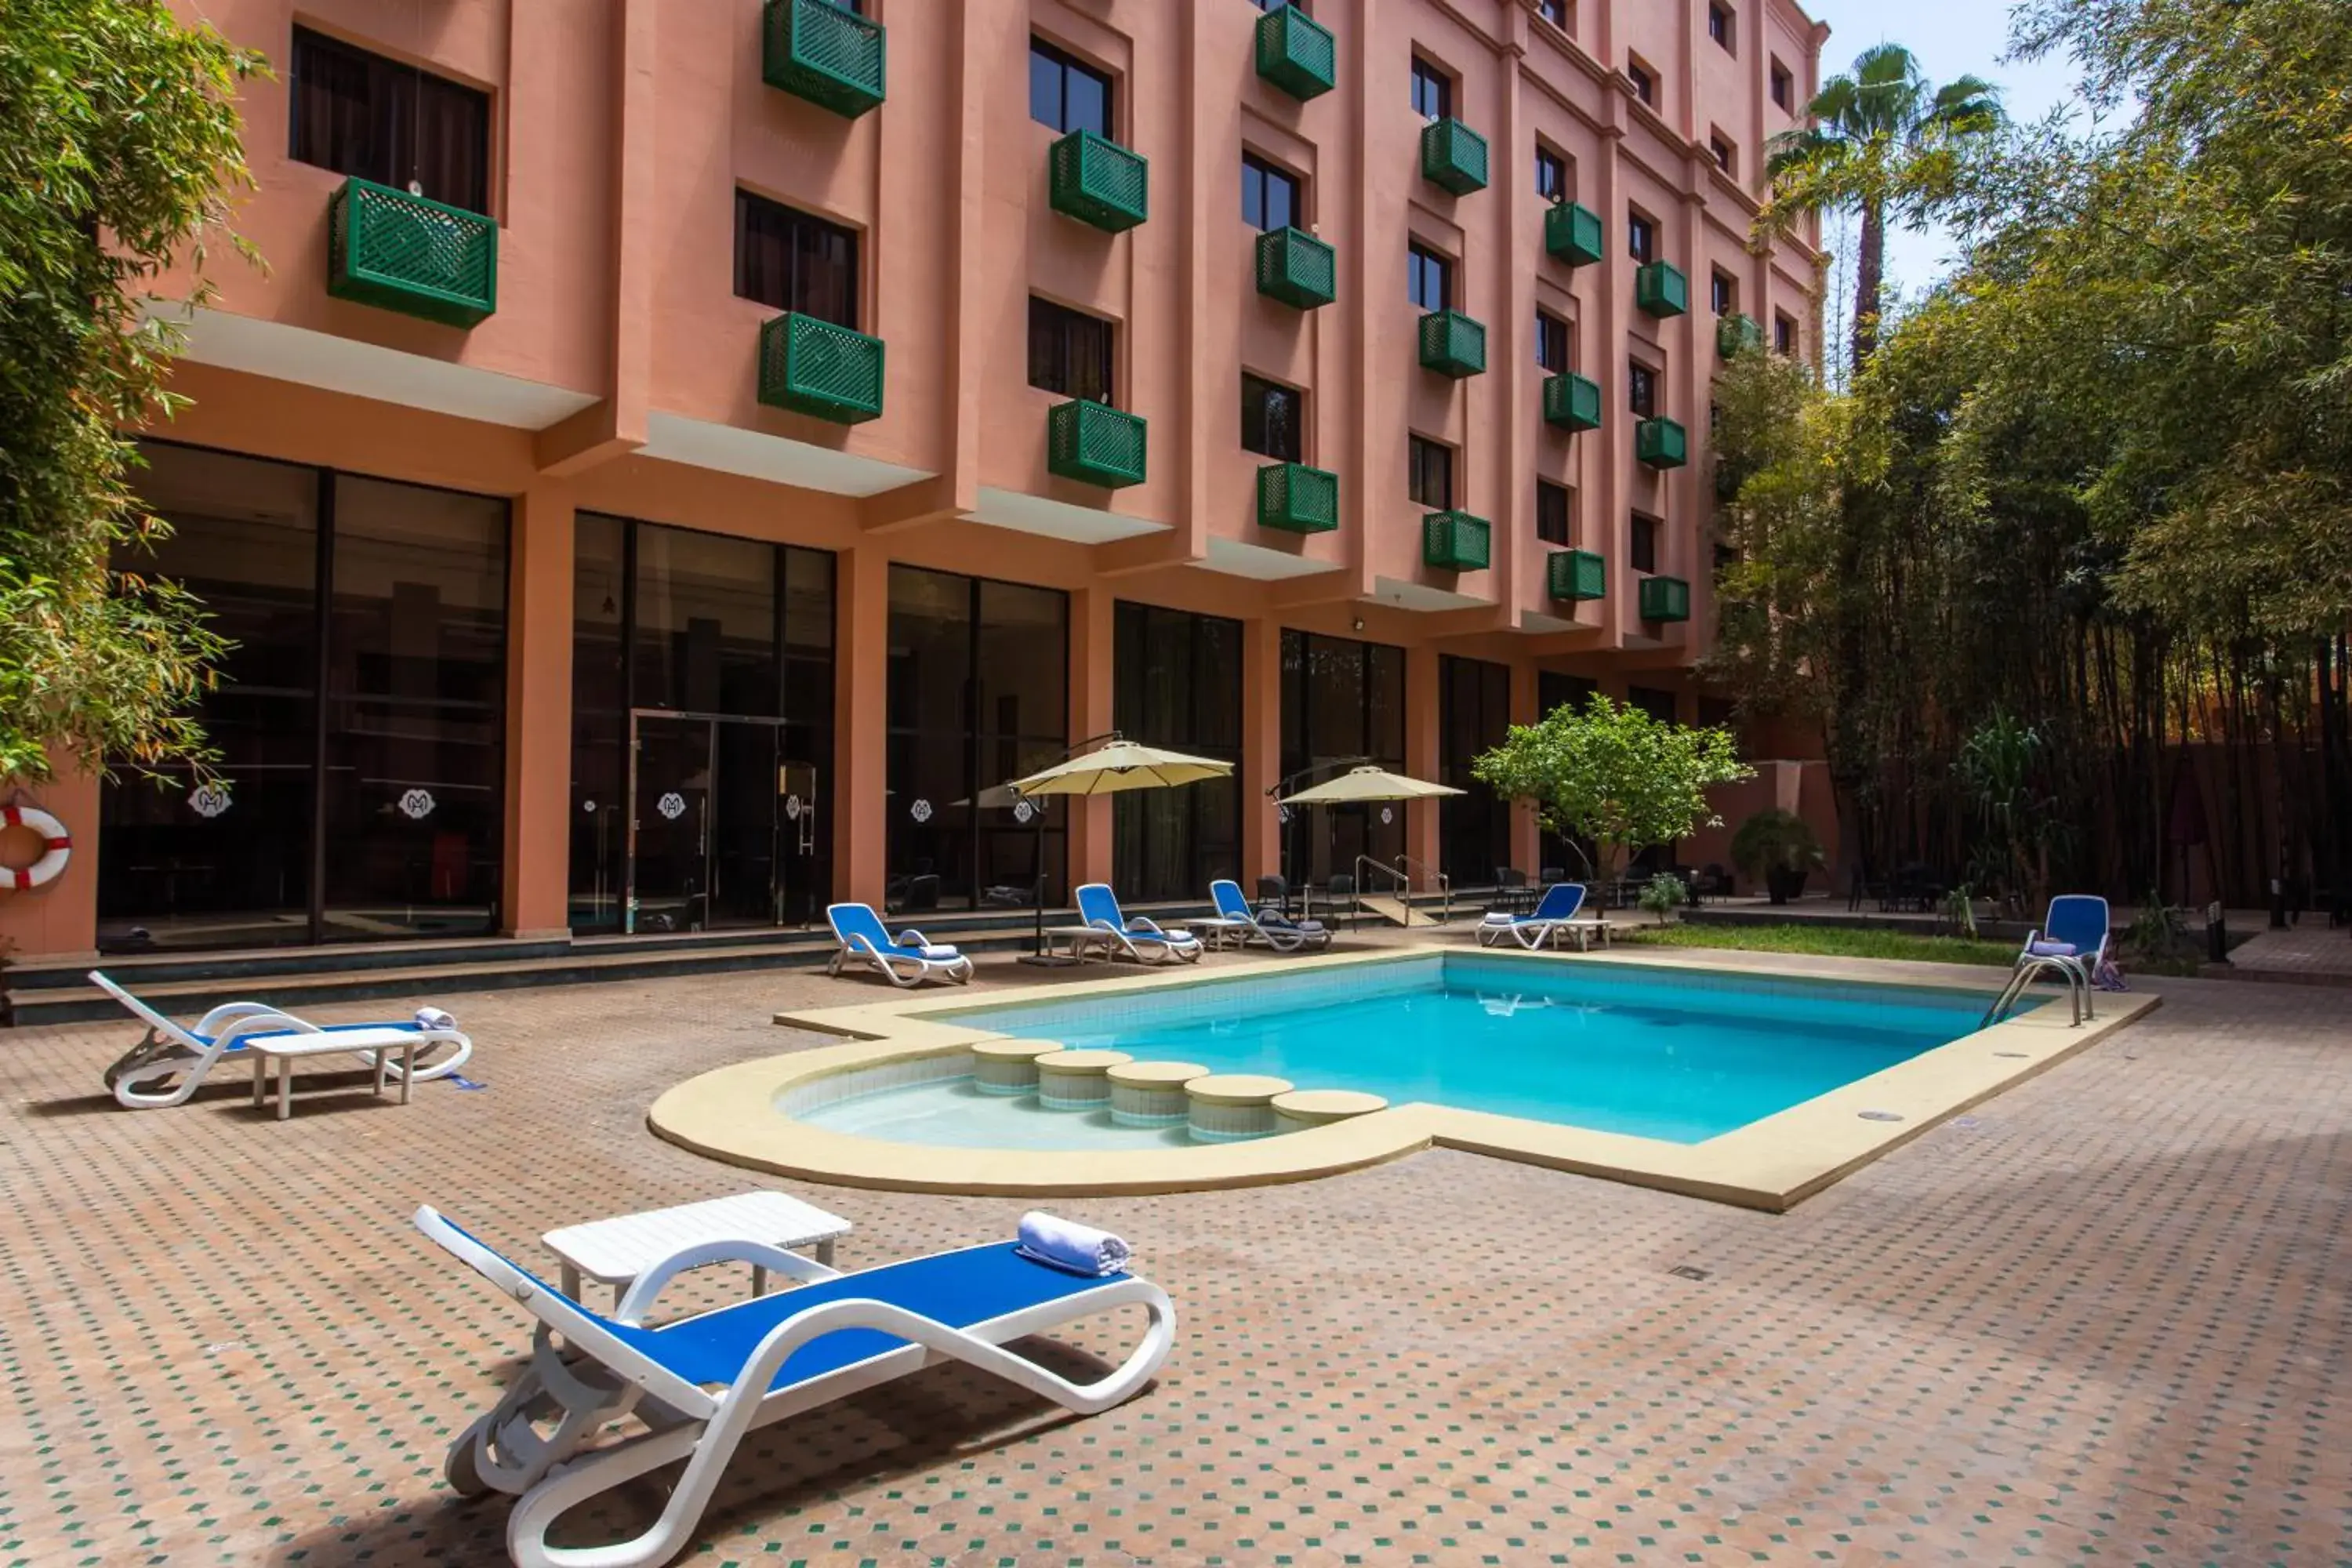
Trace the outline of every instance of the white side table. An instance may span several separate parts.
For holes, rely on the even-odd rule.
[[[578,1300],[583,1277],[612,1287],[616,1306],[634,1279],[648,1267],[688,1247],[725,1240],[752,1241],[784,1248],[814,1246],[817,1262],[831,1267],[835,1241],[853,1229],[850,1221],[786,1194],[762,1190],[662,1209],[609,1218],[551,1231],[541,1238],[562,1265],[562,1289]],[[759,1296],[765,1289],[766,1268],[755,1266],[752,1270],[752,1293]]]
[[[401,1063],[400,1104],[410,1104],[415,1054],[420,1037],[416,1030],[388,1028],[380,1029],[328,1030],[316,1032],[290,1032],[245,1039],[243,1047],[253,1061],[253,1104],[257,1109],[265,1105],[265,1091],[272,1068],[276,1073],[276,1120],[284,1121],[290,1117],[290,1087],[294,1060],[323,1054],[373,1054],[374,1092],[381,1098],[385,1086],[389,1061],[396,1051]]]

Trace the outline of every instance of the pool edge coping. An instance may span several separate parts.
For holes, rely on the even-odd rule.
[[[1780,1213],[1939,1124],[2080,1053],[2161,1004],[2152,994],[2103,994],[2099,1016],[2070,1027],[2063,999],[1932,1049],[1712,1139],[1689,1144],[1418,1102],[1263,1140],[1196,1148],[1044,1151],[935,1148],[835,1133],[779,1112],[776,1100],[803,1084],[885,1064],[950,1054],[1001,1034],[933,1015],[1178,987],[1456,953],[1533,963],[1589,963],[1987,994],[1990,967],[1879,960],[1827,960],[1705,949],[1582,954],[1506,952],[1452,941],[1106,978],[1077,994],[1066,984],[991,990],[982,1000],[959,989],[775,1014],[774,1023],[841,1037],[843,1043],[758,1058],[697,1076],[663,1093],[646,1113],[649,1128],[667,1142],[730,1163],[835,1185],[978,1195],[1114,1195],[1234,1188],[1308,1180],[1383,1163],[1433,1147],[1451,1148]],[[1892,1112],[1899,1121],[1864,1120],[1862,1110]]]

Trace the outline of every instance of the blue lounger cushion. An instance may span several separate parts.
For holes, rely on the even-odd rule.
[[[331,1034],[378,1030],[399,1030],[413,1033],[425,1033],[424,1027],[412,1019],[320,1025],[320,1033]],[[223,1054],[233,1054],[245,1049],[250,1042],[291,1037],[309,1032],[279,1029],[264,1031],[237,1037],[225,1047]],[[190,1036],[209,1047],[218,1037],[200,1034],[191,1030]]]

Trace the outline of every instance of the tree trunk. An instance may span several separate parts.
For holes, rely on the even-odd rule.
[[[1877,349],[1883,288],[1885,215],[1883,200],[1870,199],[1862,205],[1854,317],[1852,337],[1852,366],[1857,381]]]

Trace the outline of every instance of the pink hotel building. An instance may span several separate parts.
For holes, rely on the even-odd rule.
[[[1574,860],[1466,774],[1507,725],[1594,687],[1693,721],[1722,713],[1690,676],[1711,621],[1709,382],[1731,353],[1817,353],[1814,247],[1748,247],[1764,148],[1813,93],[1824,30],[1784,0],[180,0],[274,65],[242,104],[257,190],[238,212],[268,269],[219,261],[176,381],[194,406],[146,434],[144,494],[178,529],[152,568],[190,582],[237,644],[205,713],[222,758],[216,784],[61,778],[41,799],[79,835],[64,878],[0,901],[18,956],[497,934],[532,938],[800,923],[836,896],[942,912],[1024,901],[1041,848],[1051,891],[1106,878],[1131,900],[1203,897],[1211,876],[1344,875],[1363,852],[1471,883]],[[994,785],[1112,730],[1237,763],[1233,782],[1049,810],[1039,833]],[[1360,808],[1285,828],[1268,787],[1309,767],[1364,757],[1470,788],[1438,809]]]

